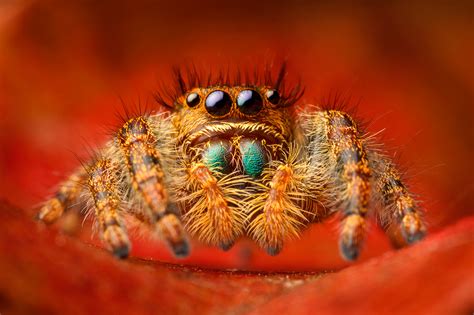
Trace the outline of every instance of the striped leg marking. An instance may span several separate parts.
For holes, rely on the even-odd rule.
[[[82,168],[75,172],[65,181],[60,185],[58,190],[54,197],[48,200],[41,208],[37,215],[37,218],[45,223],[50,224],[54,222],[61,217],[68,207],[75,202],[78,198],[82,189],[83,181],[86,180],[87,172]]]
[[[328,111],[324,113],[327,124],[327,135],[336,164],[336,180],[337,186],[342,188],[342,209],[344,218],[342,222],[342,227],[339,244],[341,253],[346,260],[353,260],[358,257],[366,232],[366,226],[365,217],[367,213],[370,196],[370,182],[371,174],[368,163],[367,155],[359,136],[359,132],[355,123],[347,114],[337,111]]]
[[[122,127],[118,135],[118,139],[125,157],[134,188],[141,196],[147,207],[146,208],[144,214],[149,225],[155,226],[159,233],[173,251],[176,256],[180,257],[187,256],[189,252],[189,247],[182,224],[176,215],[168,210],[168,196],[164,184],[164,175],[160,165],[160,161],[159,154],[155,147],[156,140],[145,117],[138,117],[130,120]]]
[[[108,159],[102,159],[97,161],[89,171],[89,179],[88,183],[90,193],[95,205],[95,211],[99,229],[100,236],[107,247],[113,254],[119,258],[127,258],[131,247],[126,230],[119,212],[120,200],[117,185],[117,179],[115,173],[116,169]]]
[[[390,161],[385,161],[385,164],[378,180],[378,189],[382,197],[385,206],[393,211],[390,214],[398,224],[398,227],[405,241],[410,244],[420,240],[426,235],[426,228],[420,216],[419,211],[415,202],[408,190],[401,180],[400,176],[393,165]]]

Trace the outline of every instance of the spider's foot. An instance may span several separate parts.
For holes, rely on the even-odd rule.
[[[126,245],[116,248],[113,249],[113,255],[117,258],[121,259],[125,259],[128,258],[130,251],[130,247]]]
[[[190,247],[188,241],[185,240],[179,244],[174,245],[172,248],[174,255],[178,258],[184,258],[188,256],[190,252]]]
[[[47,224],[50,224],[56,221],[63,214],[64,210],[64,208],[61,202],[56,198],[51,198],[53,199],[48,200],[41,208],[37,214],[36,219],[43,222]]]
[[[222,242],[219,244],[219,248],[224,251],[227,251],[231,249],[234,245],[234,241],[224,241],[226,242]]]
[[[339,248],[340,248],[340,252],[343,258],[348,261],[352,261],[356,260],[359,256],[360,252],[360,248],[358,244],[353,243],[340,241]]]
[[[104,241],[107,245],[111,252],[118,258],[123,259],[128,257],[131,247],[127,234],[125,230],[122,226],[118,225],[111,225],[107,226],[102,236]]]
[[[189,255],[190,247],[183,227],[176,215],[172,214],[168,214],[163,217],[157,222],[157,226],[159,233],[164,240],[171,249],[177,258],[183,258]]]
[[[276,256],[277,255],[281,252],[282,248],[282,246],[277,245],[275,246],[270,246],[265,248],[266,251],[268,255],[272,256]]]
[[[339,243],[340,252],[342,256],[345,260],[351,261],[356,260],[359,256],[360,252],[363,242],[365,234],[365,221],[363,217],[357,214],[352,214],[345,218],[343,222],[343,227]]]
[[[402,234],[407,243],[410,244],[417,242],[424,238],[425,234],[426,234],[426,230],[423,224],[419,215],[413,211],[409,213],[405,214],[402,220],[401,224],[401,228]]]

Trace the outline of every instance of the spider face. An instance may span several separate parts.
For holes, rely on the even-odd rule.
[[[265,166],[270,161],[280,157],[292,136],[290,120],[285,117],[286,109],[281,107],[282,103],[278,91],[269,87],[261,86],[217,86],[206,88],[195,88],[178,98],[177,104],[178,112],[177,127],[180,132],[183,145],[192,153],[193,160],[200,160],[214,172],[230,173],[235,171],[255,178],[261,175]]]

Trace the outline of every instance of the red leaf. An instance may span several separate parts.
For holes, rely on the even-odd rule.
[[[397,252],[393,252],[332,274],[296,273],[276,273],[210,270],[201,268],[134,259],[121,261],[99,248],[85,244],[78,239],[65,236],[32,220],[25,212],[5,204],[0,204],[0,299],[0,312],[6,314],[15,313],[36,314],[40,313],[81,314],[145,314],[149,313],[170,314],[216,314],[229,313],[246,314],[307,313],[330,314],[336,313],[367,314],[395,313],[412,314],[457,314],[473,310],[473,278],[472,267],[474,247],[472,240],[474,218],[466,219],[460,223],[414,246]]]

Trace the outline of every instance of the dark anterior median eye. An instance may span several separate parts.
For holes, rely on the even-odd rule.
[[[186,102],[189,107],[193,107],[197,106],[200,102],[200,98],[199,94],[195,93],[189,93],[186,98]]]
[[[280,95],[279,95],[278,91],[274,90],[268,90],[266,93],[266,97],[271,104],[277,105],[279,103],[280,99]]]
[[[262,108],[263,106],[263,102],[261,97],[260,94],[255,91],[251,90],[243,90],[238,94],[237,99],[237,105],[238,107],[241,112],[247,115],[254,115],[258,113]]]
[[[207,97],[205,103],[205,107],[208,112],[213,116],[221,117],[225,115],[230,112],[232,105],[232,101],[230,95],[223,91],[217,90],[210,93]]]

